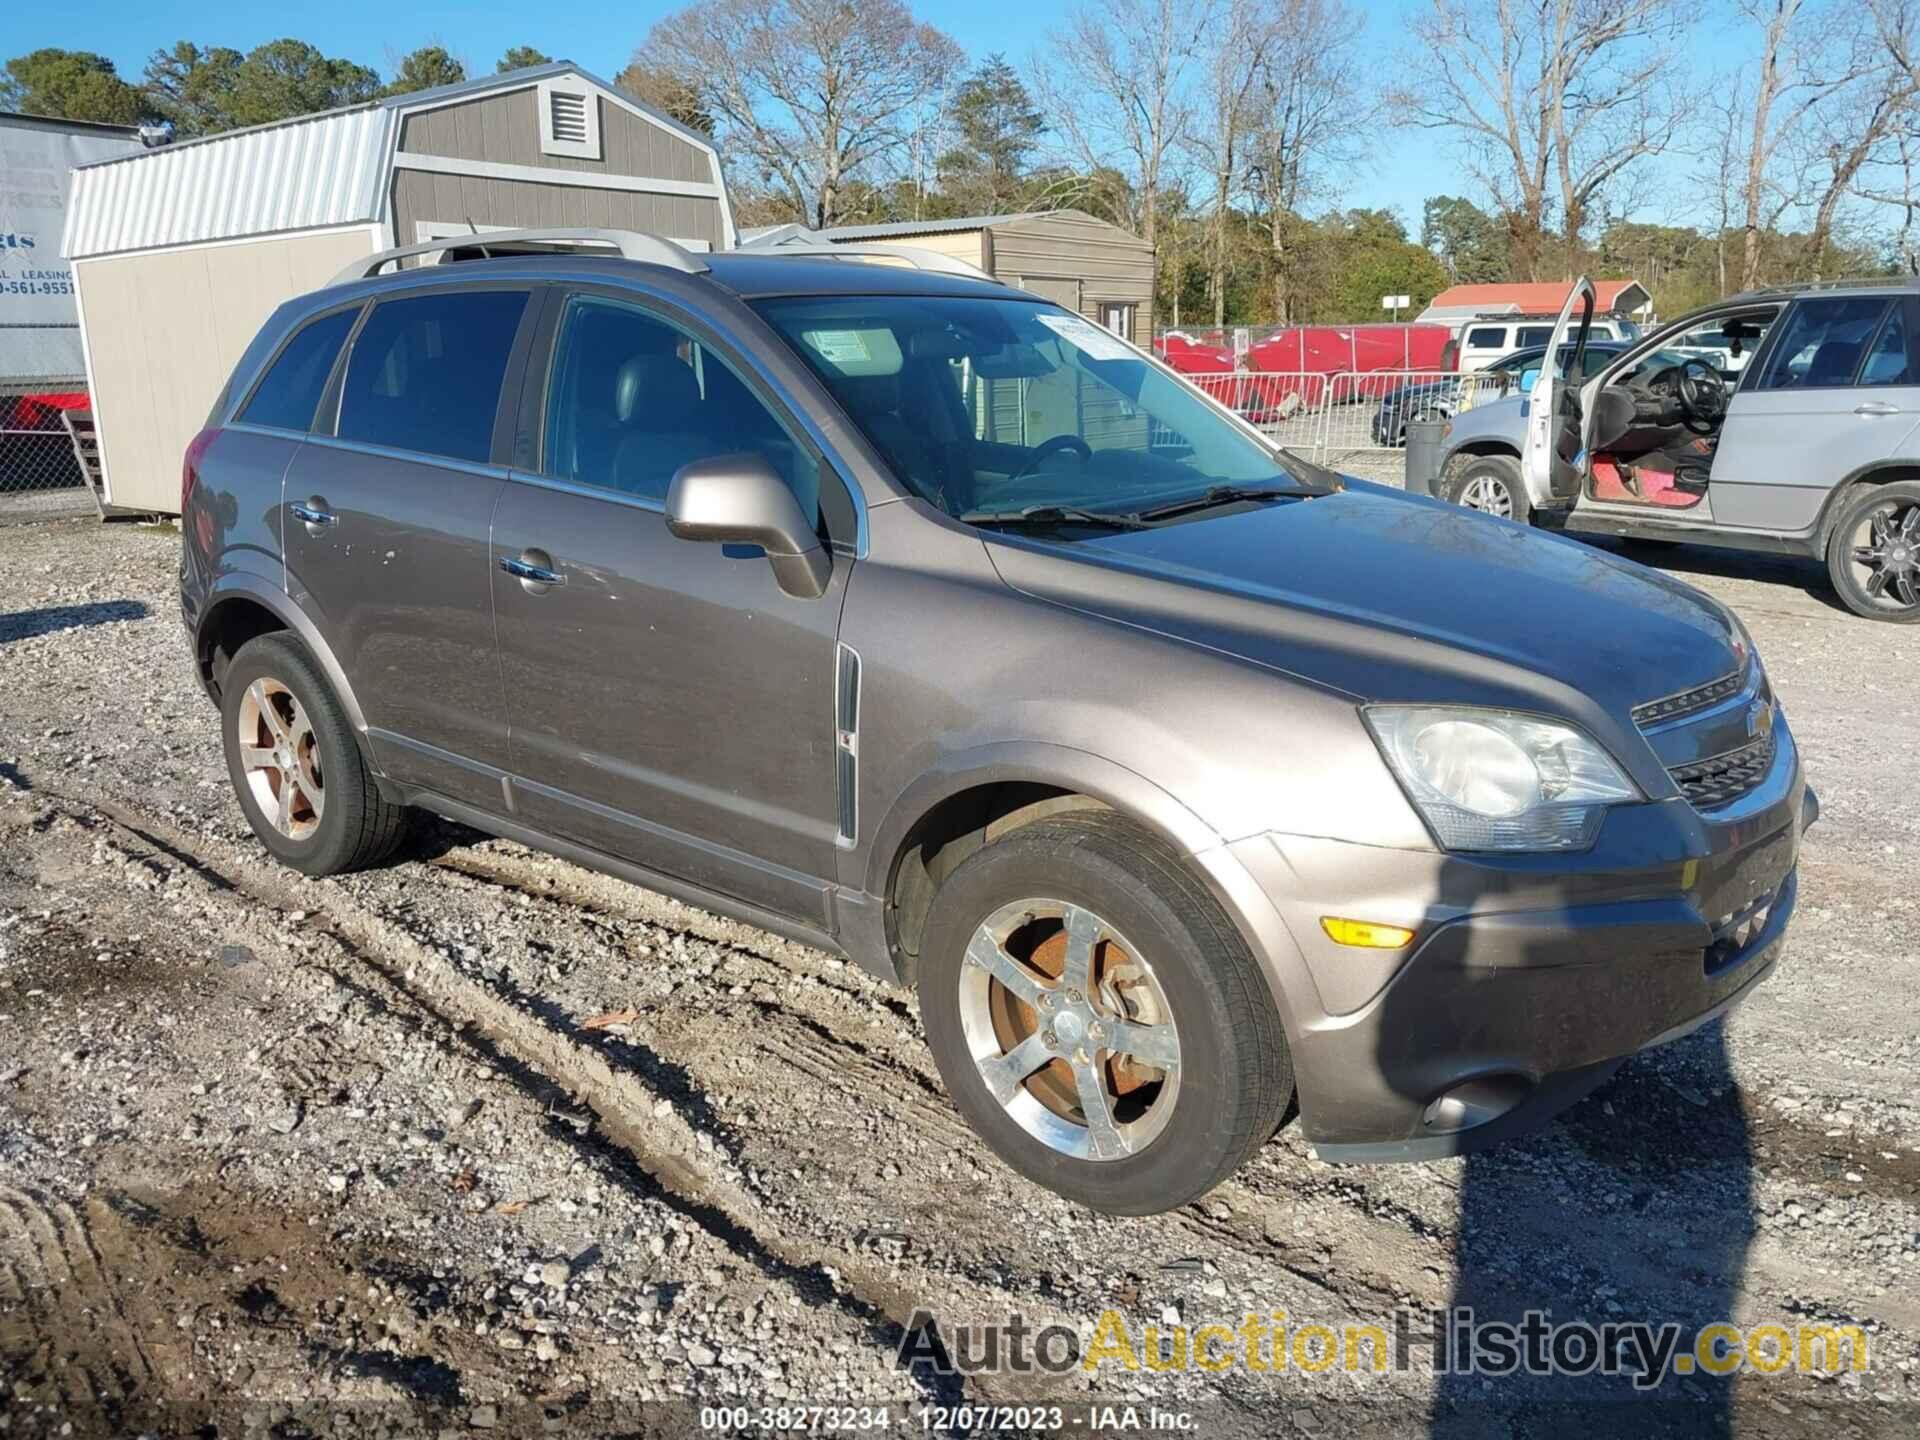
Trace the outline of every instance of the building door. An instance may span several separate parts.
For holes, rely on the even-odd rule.
[[[1057,435],[1082,433],[1082,388],[1078,372],[1064,366],[1053,373],[1023,383],[1021,443],[1031,446]],[[1023,289],[1054,302],[1078,314],[1081,306],[1081,283],[1076,277],[1024,276],[1017,281]]]

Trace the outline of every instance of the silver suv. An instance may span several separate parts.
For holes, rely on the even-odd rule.
[[[1069,1197],[1113,1212],[1151,1213],[1207,1191],[1271,1137],[1295,1101],[1307,1139],[1330,1160],[1446,1155],[1542,1123],[1636,1053],[1748,997],[1776,963],[1795,897],[1797,845],[1818,809],[1760,659],[1735,616],[1682,584],[1587,547],[1318,470],[1285,454],[1148,355],[1076,314],[978,275],[773,252],[695,256],[647,236],[614,236],[624,256],[508,255],[514,236],[487,236],[485,256],[344,280],[280,308],[248,350],[185,461],[181,603],[241,809],[269,852],[316,876],[390,856],[411,808],[423,808],[836,951],[917,992],[928,1043],[955,1103],[1008,1164]],[[1545,607],[1555,626],[1510,624]]]
[[[1770,290],[1741,295],[1683,316],[1600,367],[1574,368],[1589,378],[1575,388],[1549,372],[1522,376],[1524,395],[1463,411],[1449,425],[1437,490],[1459,503],[1517,520],[1556,524],[1571,532],[1672,541],[1822,558],[1841,599],[1860,616],[1899,622],[1920,621],[1920,290],[1911,280]],[[1592,288],[1580,282],[1555,328],[1556,353],[1577,353],[1585,344]]]

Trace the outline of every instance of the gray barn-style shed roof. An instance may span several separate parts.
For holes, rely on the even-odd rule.
[[[574,65],[563,61],[197,139],[76,168],[62,252],[76,259],[365,223],[387,223],[393,244],[410,243],[416,236],[393,233],[392,197],[395,172],[478,175],[501,180],[552,184],[554,168],[577,170],[568,184],[639,194],[717,201],[721,214],[721,248],[733,244],[734,231],[718,154],[710,140]],[[541,114],[542,132],[562,136],[557,149],[526,157],[530,164],[459,158],[406,148],[414,139],[408,121],[498,94],[526,91],[542,106],[554,106],[550,82],[566,79],[581,82],[670,142],[642,154],[629,129],[605,127],[606,142],[628,146],[632,153],[606,155],[607,166],[569,163],[567,147],[582,158],[603,139],[598,117],[573,108]],[[492,137],[475,135],[463,150],[484,155]],[[690,167],[685,158],[689,147],[700,158]]]

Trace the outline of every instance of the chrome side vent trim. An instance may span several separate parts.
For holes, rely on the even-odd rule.
[[[1634,706],[1631,713],[1634,724],[1643,729],[1681,718],[1711,707],[1738,693],[1746,681],[1745,669],[1729,673],[1705,684]]]
[[[860,657],[856,651],[842,642],[837,649],[835,694],[836,762],[839,837],[843,843],[852,844],[857,836],[858,743],[861,669]]]

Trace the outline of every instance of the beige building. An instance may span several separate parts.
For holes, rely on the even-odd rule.
[[[742,244],[751,247],[813,242],[895,244],[936,252],[967,262],[1001,281],[1040,294],[1145,347],[1151,342],[1154,263],[1151,245],[1125,229],[1075,209],[952,219],[835,227],[814,233],[794,224],[743,235]]]
[[[965,262],[993,278],[1051,300],[1147,349],[1151,341],[1154,268],[1152,247],[1129,231],[1080,211],[1062,210],[930,221],[835,227],[815,232],[798,225],[771,227],[742,235],[746,249],[815,245],[907,247]],[[997,384],[975,377],[972,406],[978,438],[1030,445],[1060,432],[1084,435],[1096,444],[1137,445],[1145,442],[1147,421],[1139,412],[1121,404],[1110,387],[1091,383],[1075,370],[1063,369],[1039,379]]]
[[[591,226],[651,232],[698,250],[729,248],[736,239],[718,155],[703,137],[564,62],[191,142],[75,169],[63,251],[73,263],[83,350],[100,438],[107,503],[124,511],[177,511],[181,458],[243,350],[277,304],[326,283],[349,262],[382,249],[474,230]]]

